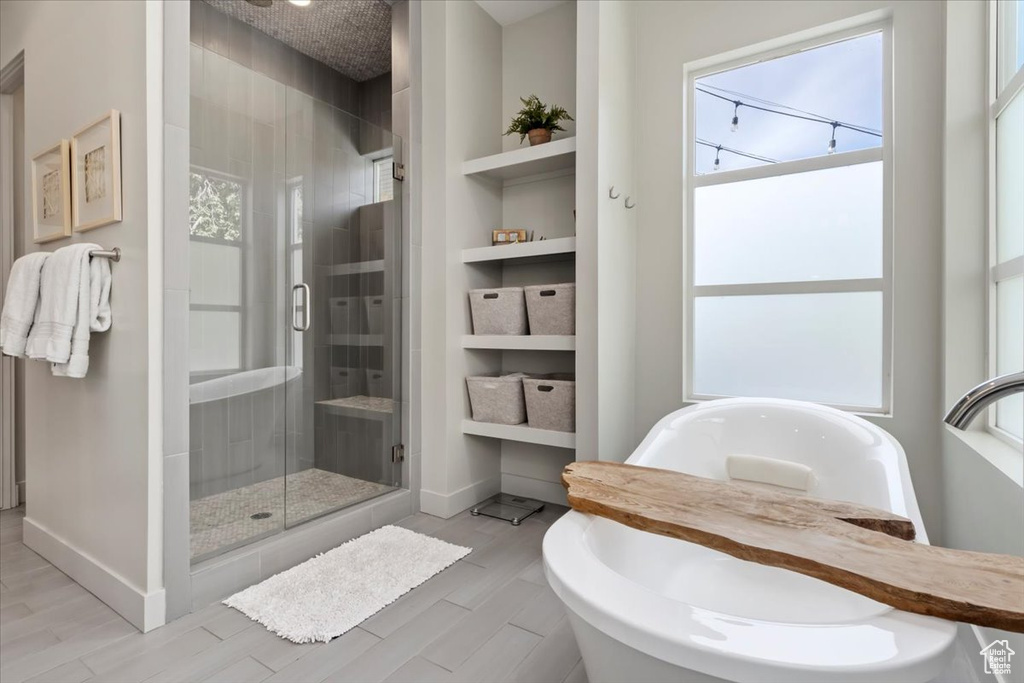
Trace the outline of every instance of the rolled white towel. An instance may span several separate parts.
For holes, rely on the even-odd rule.
[[[39,303],[41,274],[45,264],[51,254],[47,252],[36,252],[23,256],[15,261],[11,270],[0,320],[0,348],[5,355],[24,358],[27,343]]]

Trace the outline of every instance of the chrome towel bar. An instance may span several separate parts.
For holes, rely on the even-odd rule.
[[[114,262],[119,262],[121,257],[121,248],[116,247],[111,250],[93,250],[88,254],[92,257],[100,257],[109,259]]]

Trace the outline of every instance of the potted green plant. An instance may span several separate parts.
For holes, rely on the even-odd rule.
[[[504,135],[520,134],[520,143],[524,138],[529,137],[531,146],[549,142],[553,131],[562,131],[566,130],[559,123],[565,120],[574,120],[563,107],[555,105],[546,106],[536,95],[532,95],[527,98],[519,98],[524,106],[515,116]]]

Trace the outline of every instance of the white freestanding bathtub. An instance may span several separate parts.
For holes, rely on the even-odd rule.
[[[636,530],[603,518],[571,511],[549,528],[543,543],[544,568],[551,587],[565,604],[591,683],[736,681],[740,682],[821,683],[864,681],[891,683],[926,682],[939,675],[952,656],[956,627],[952,622],[899,611],[855,593],[794,572],[746,562],[696,544]],[[807,495],[859,503],[885,509],[912,519],[919,542],[928,543],[902,448],[889,433],[853,415],[814,404],[774,399],[728,399],[704,403],[674,412],[658,422],[627,461],[632,464],[669,469],[715,479],[727,479],[726,460],[729,455],[754,455],[806,465],[813,470]]]

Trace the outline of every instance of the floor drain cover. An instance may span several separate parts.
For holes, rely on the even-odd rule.
[[[265,512],[259,512],[251,515],[250,518],[256,520],[265,519],[271,517],[272,513],[264,511]]]

